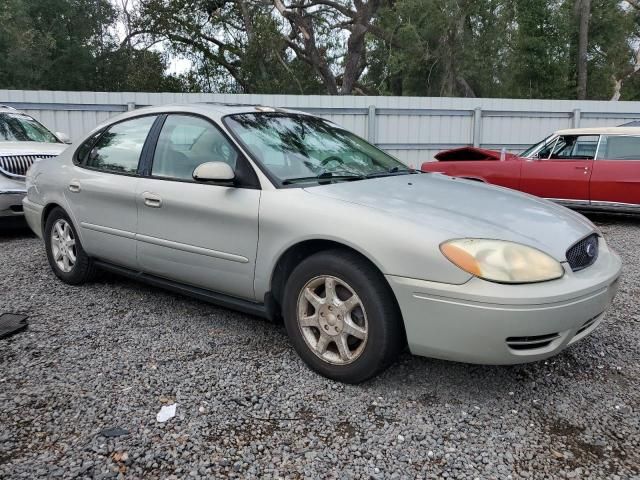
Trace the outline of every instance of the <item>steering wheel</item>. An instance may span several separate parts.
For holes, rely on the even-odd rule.
[[[341,165],[345,165],[345,163],[343,159],[335,155],[333,155],[326,158],[320,162],[320,164],[323,168],[331,162],[334,161],[340,164]]]

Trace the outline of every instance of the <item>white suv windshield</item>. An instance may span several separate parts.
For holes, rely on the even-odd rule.
[[[48,130],[34,119],[26,115],[18,113],[0,113],[0,142],[4,141],[15,142],[23,141],[53,143],[59,143],[59,140]]]
[[[256,160],[284,185],[296,183],[348,180],[413,172],[407,166],[353,134],[315,117],[282,113],[235,114],[225,118],[225,124],[247,149]]]

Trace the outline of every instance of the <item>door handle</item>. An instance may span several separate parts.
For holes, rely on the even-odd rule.
[[[160,208],[162,205],[162,201],[161,197],[155,194],[149,192],[145,192],[142,196],[144,201],[144,204],[149,207],[154,208]]]
[[[70,192],[77,193],[81,191],[81,189],[80,182],[76,180],[72,180],[69,184],[68,188]]]
[[[590,167],[586,167],[576,166],[575,169],[582,170],[583,170],[587,171],[589,168]]]

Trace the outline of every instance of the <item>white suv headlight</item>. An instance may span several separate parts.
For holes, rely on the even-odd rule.
[[[560,262],[541,251],[525,245],[506,241],[483,239],[456,239],[442,243],[439,248],[445,257],[460,268],[473,275],[489,281],[504,283],[531,283],[552,280],[563,276],[564,270]]]

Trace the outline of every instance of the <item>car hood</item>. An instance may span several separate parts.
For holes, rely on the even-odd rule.
[[[481,160],[500,160],[502,155],[501,151],[491,150],[474,147],[463,147],[442,151],[435,155],[434,158],[439,161],[458,161]],[[518,156],[511,153],[505,152],[505,158],[514,158]]]
[[[544,251],[560,261],[566,261],[566,250],[574,243],[596,230],[593,224],[581,215],[548,201],[509,189],[437,174],[417,174],[396,176],[310,187],[305,189],[308,193],[376,209],[407,220],[435,232],[440,232],[441,241],[461,237],[501,239],[529,245]]]
[[[29,142],[25,141],[17,142],[4,142],[0,141],[0,156],[27,155],[58,155],[68,147],[68,144],[58,143],[36,142]]]

